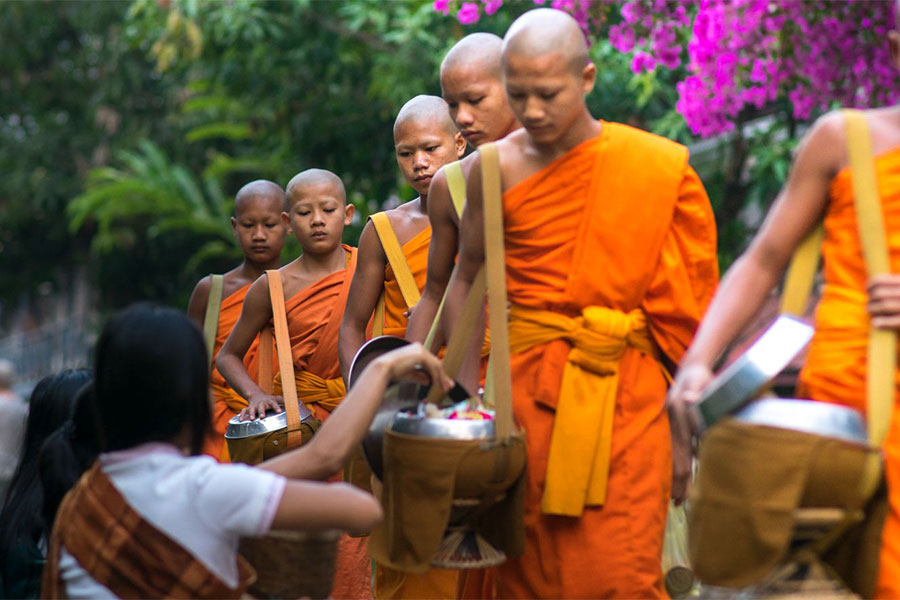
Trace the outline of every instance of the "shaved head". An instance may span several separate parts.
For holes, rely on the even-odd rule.
[[[514,21],[505,35],[503,43],[503,58],[504,62],[509,55],[514,54],[530,57],[559,54],[576,74],[580,75],[589,60],[588,47],[581,29],[576,21],[567,13],[559,10],[547,8],[539,8],[527,12]]]
[[[237,193],[235,200],[234,214],[237,215],[251,202],[263,199],[268,199],[277,204],[279,208],[283,206],[285,202],[285,193],[279,185],[271,181],[265,180],[255,180],[243,186]]]
[[[429,95],[418,95],[405,103],[398,113],[394,123],[393,132],[396,144],[399,129],[407,123],[435,123],[449,135],[454,136],[458,133],[458,129],[451,119],[447,103],[441,97]]]
[[[294,176],[289,182],[286,188],[286,193],[288,201],[305,188],[326,185],[334,188],[340,198],[346,203],[346,193],[344,185],[341,179],[336,174],[324,169],[313,168],[304,171]]]
[[[484,32],[471,34],[461,39],[448,51],[441,64],[440,70],[441,76],[447,71],[459,68],[474,68],[482,69],[486,74],[499,80],[502,76],[501,67],[501,56],[503,40],[496,35]]]

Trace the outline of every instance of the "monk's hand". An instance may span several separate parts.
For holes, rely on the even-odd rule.
[[[868,295],[867,310],[871,318],[872,327],[887,329],[900,329],[900,274],[883,274],[874,276],[868,281],[867,288]]]
[[[700,399],[703,390],[713,377],[710,368],[704,365],[683,366],[675,378],[667,396],[667,406],[669,414],[672,444],[673,473],[672,478],[672,499],[677,506],[685,501],[692,472],[692,464],[694,453],[694,437],[699,433],[700,427],[693,407]]]
[[[412,343],[387,353],[378,359],[384,361],[388,369],[390,379],[395,380],[405,379],[417,381],[426,384],[440,385],[445,391],[449,391],[454,385],[453,381],[444,371],[440,360],[420,343]]]
[[[282,396],[274,396],[262,393],[257,395],[251,396],[248,400],[248,406],[241,411],[240,416],[240,421],[251,420],[264,417],[267,411],[271,409],[278,413],[282,412],[282,408],[284,401]]]

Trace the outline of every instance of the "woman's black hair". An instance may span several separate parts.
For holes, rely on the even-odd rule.
[[[104,327],[96,348],[94,392],[91,398],[98,420],[102,451],[122,450],[153,441],[172,442],[186,431],[191,454],[200,454],[205,438],[211,430],[211,410],[208,392],[208,370],[205,344],[200,330],[187,316],[178,311],[149,304],[137,304],[115,315]]]
[[[6,494],[0,514],[0,581],[4,582],[0,595],[31,595],[37,591],[27,587],[39,583],[32,580],[34,573],[9,573],[8,570],[21,568],[28,571],[43,558],[40,546],[48,534],[52,521],[46,520],[43,512],[44,490],[39,473],[39,457],[41,447],[51,434],[71,419],[77,393],[90,381],[91,373],[87,368],[65,371],[43,378],[32,391],[21,457]],[[25,587],[10,588],[18,582]],[[37,578],[41,574],[38,567]]]

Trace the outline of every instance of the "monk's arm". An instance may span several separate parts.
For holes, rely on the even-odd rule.
[[[424,341],[432,325],[447,286],[457,252],[458,228],[451,215],[454,208],[444,173],[441,169],[431,182],[428,198],[428,214],[432,232],[429,248],[426,283],[420,301],[412,312],[407,329],[406,338],[412,341]],[[443,337],[439,328],[435,342],[435,347],[443,346]]]
[[[462,308],[473,281],[484,261],[484,240],[483,203],[481,189],[481,177],[480,156],[476,156],[467,179],[467,200],[459,228],[459,257],[448,284],[447,295],[441,321],[444,333],[449,337],[455,324],[459,322]]]
[[[256,337],[272,318],[272,310],[266,274],[262,276],[251,285],[246,295],[240,316],[216,359],[216,366],[231,387],[251,403],[262,403],[262,415],[267,407],[279,410],[276,398],[265,394],[249,375],[243,362],[243,358]],[[256,412],[255,408],[250,416],[254,418]]]
[[[203,327],[209,295],[211,283],[211,276],[206,276],[199,281],[195,287],[190,298],[186,314],[202,328]]]
[[[373,225],[370,221],[365,227],[360,238],[356,269],[354,273],[339,333],[339,357],[341,365],[341,372],[345,382],[349,383],[348,376],[353,359],[365,340],[366,328],[384,288],[384,276],[386,259]]]
[[[800,145],[790,177],[748,249],[733,265],[723,279],[689,349],[685,355],[669,396],[670,405],[680,412],[685,403],[696,402],[703,388],[711,377],[711,366],[724,349],[746,326],[759,309],[768,294],[781,278],[794,251],[801,241],[821,220],[826,205],[829,182],[844,159],[843,129],[838,115],[828,115],[818,121]]]
[[[403,379],[421,379],[421,374],[425,373],[427,380],[439,382],[447,391],[453,384],[443,371],[439,360],[417,342],[387,353],[372,361],[363,372],[357,385],[353,387],[340,405],[335,409],[310,442],[300,448],[264,462],[259,467],[279,473],[289,478],[323,480],[340,470],[363,438],[382,401],[385,389],[391,381]],[[299,506],[305,509],[306,503],[300,501]]]

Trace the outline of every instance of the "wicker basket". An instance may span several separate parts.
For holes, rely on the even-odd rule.
[[[331,592],[335,571],[335,561],[340,531],[330,530],[325,532],[274,531],[261,538],[246,538],[241,541],[239,552],[257,571],[257,580],[247,591],[258,598],[302,598],[321,599],[328,598]]]

